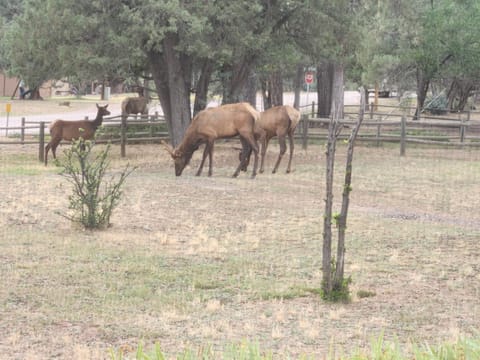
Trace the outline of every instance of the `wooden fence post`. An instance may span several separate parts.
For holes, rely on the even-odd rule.
[[[315,116],[315,103],[313,100],[311,107],[311,117],[314,118]]]
[[[382,120],[380,116],[377,121],[378,122],[376,136],[376,145],[377,147],[380,146],[380,142],[381,128],[381,122]]]
[[[467,117],[466,121],[463,117],[461,117],[460,136],[460,142],[464,144],[466,132],[466,127],[470,120],[470,111],[468,111],[467,113]]]
[[[302,126],[303,124],[302,133],[302,147],[305,151],[307,149],[308,139],[308,132],[309,124],[308,115],[302,115]]]
[[[125,157],[126,155],[126,143],[127,139],[126,138],[127,118],[128,115],[122,115],[121,120],[121,137],[120,141],[121,147],[121,157]]]
[[[39,161],[43,163],[44,161],[44,156],[45,130],[45,122],[41,121],[39,127]]]
[[[401,121],[401,130],[400,149],[400,156],[405,156],[406,148],[406,117],[405,112],[402,116]]]
[[[25,136],[25,117],[22,117],[21,120],[21,141],[22,145],[24,144]]]

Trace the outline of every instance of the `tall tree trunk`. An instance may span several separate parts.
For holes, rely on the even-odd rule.
[[[193,115],[195,116],[198,112],[204,109],[207,105],[208,89],[210,81],[214,69],[213,62],[208,59],[204,61],[198,81],[195,88],[195,98]]]
[[[169,131],[172,145],[176,146],[181,142],[186,129],[190,123],[191,118],[190,101],[191,71],[192,71],[190,58],[177,52],[175,48],[178,43],[178,39],[176,34],[167,34],[163,42],[163,53],[153,51],[148,54],[152,73],[159,97],[164,113]]]
[[[245,85],[252,70],[252,66],[254,61],[254,56],[249,57],[245,56],[238,62],[232,65],[225,66],[222,70],[223,82],[223,96],[222,103],[225,104],[234,103],[238,102],[242,100],[242,95]]]
[[[301,108],[300,107],[300,96],[304,81],[304,68],[303,64],[298,64],[297,67],[295,77],[293,82],[294,92],[294,100],[293,107],[297,109]]]
[[[317,116],[320,117],[329,117],[331,113],[332,99],[333,80],[334,74],[334,64],[330,62],[326,63],[323,63],[317,66],[317,101],[318,105]]]
[[[475,87],[473,81],[468,79],[461,79],[455,78],[452,82],[449,89],[447,96],[448,100],[448,108],[452,111],[463,111],[467,103],[469,97]]]
[[[337,63],[333,65],[334,70],[332,92],[332,106],[334,106],[335,116],[339,119],[344,119],[344,64]]]
[[[263,77],[260,79],[262,98],[263,102],[263,106],[264,110],[266,110],[272,107],[272,103],[270,94],[268,90],[268,82],[267,78]]]
[[[416,76],[417,80],[417,106],[415,114],[413,119],[416,120],[419,118],[421,111],[423,108],[428,90],[430,82],[430,79],[426,76],[425,71],[419,68],[417,68]]]
[[[274,71],[262,79],[262,89],[264,104],[264,110],[268,109],[274,106],[278,106],[283,105],[283,80],[282,76],[281,71]]]
[[[281,71],[276,71],[272,73],[271,73],[269,77],[270,79],[269,86],[270,84],[270,90],[272,102],[271,106],[279,106],[283,105],[283,79]]]
[[[353,156],[355,141],[362,123],[364,119],[365,105],[367,102],[364,93],[362,93],[360,106],[359,117],[358,121],[353,130],[349,138],[348,143],[346,165],[345,176],[343,188],[341,210],[338,218],[337,227],[338,231],[337,252],[337,257],[333,282],[333,290],[342,290],[344,286],[344,264],[346,247],[345,249],[345,234],[347,227],[347,220],[350,198],[353,163]]]
[[[257,76],[255,72],[251,71],[249,76],[248,77],[245,88],[244,89],[244,93],[243,100],[249,103],[255,108],[257,107]]]

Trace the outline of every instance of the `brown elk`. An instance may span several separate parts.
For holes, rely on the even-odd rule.
[[[264,173],[264,161],[267,147],[269,142],[273,137],[277,136],[279,141],[280,148],[280,152],[274,167],[272,173],[276,173],[281,160],[286,151],[286,138],[288,135],[290,148],[290,156],[286,172],[291,173],[291,165],[294,149],[294,140],[293,138],[296,127],[300,120],[301,115],[298,110],[288,105],[272,107],[261,113],[260,118],[257,123],[257,127],[261,128],[256,130],[256,134],[257,138],[260,138],[262,146],[261,153],[261,163],[259,172]],[[242,170],[245,171],[248,165],[251,152],[248,146],[243,148],[240,154],[240,159],[246,157]]]
[[[170,146],[164,143],[167,150],[171,155],[174,161],[176,176],[180,176],[183,170],[189,162],[194,152],[198,149],[201,144],[205,144],[202,160],[198,170],[195,176],[200,176],[207,154],[209,158],[209,167],[208,176],[212,176],[212,157],[214,145],[214,140],[222,138],[229,138],[239,136],[243,147],[248,147],[253,150],[255,158],[254,163],[254,167],[251,177],[255,177],[258,164],[258,145],[254,135],[254,126],[260,115],[249,103],[236,103],[203,110],[196,115],[187,129],[184,137],[181,143],[174,149]],[[240,163],[232,177],[238,176],[246,157]]]
[[[135,114],[135,115],[139,113],[143,115],[148,115],[148,98],[143,96],[138,96],[140,97],[129,97],[123,100],[121,106],[122,116],[125,116],[131,114]]]
[[[56,149],[62,139],[68,141],[79,139],[80,137],[85,140],[89,140],[93,138],[96,130],[102,124],[104,116],[110,115],[110,111],[107,110],[108,104],[104,106],[100,106],[96,103],[97,109],[97,114],[95,120],[91,121],[87,120],[70,121],[62,120],[55,120],[49,127],[51,136],[51,140],[45,147],[45,165],[47,165],[48,160],[48,152],[51,148],[54,159],[56,157]]]

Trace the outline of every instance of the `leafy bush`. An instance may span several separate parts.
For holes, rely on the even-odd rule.
[[[109,163],[107,160],[110,145],[91,160],[93,142],[80,139],[73,142],[71,148],[65,151],[65,156],[60,160],[57,159],[57,165],[63,168],[60,174],[68,180],[73,186],[73,194],[69,196],[69,208],[73,210],[73,214],[63,215],[72,221],[82,224],[86,228],[91,229],[108,227],[110,224],[110,218],[113,210],[118,204],[122,193],[121,188],[124,183],[127,176],[135,170],[128,165],[121,173],[119,178],[116,182],[112,177],[109,182],[104,182],[105,177]]]

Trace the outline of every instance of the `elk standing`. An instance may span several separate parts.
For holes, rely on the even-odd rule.
[[[100,106],[96,103],[97,109],[97,114],[95,120],[91,121],[87,120],[70,121],[62,120],[56,120],[49,126],[51,137],[50,141],[45,148],[45,165],[47,165],[48,160],[48,152],[51,148],[54,159],[56,157],[56,149],[62,139],[68,141],[79,139],[80,137],[86,140],[92,139],[97,129],[103,123],[103,116],[111,115],[107,109],[108,105]]]
[[[267,147],[269,142],[273,137],[277,136],[279,141],[280,148],[280,152],[274,167],[272,173],[276,173],[281,160],[286,151],[286,137],[289,137],[290,153],[289,160],[286,172],[291,173],[291,164],[293,156],[294,146],[294,140],[293,138],[296,127],[300,120],[301,115],[299,111],[291,106],[287,105],[273,107],[261,113],[257,125],[260,129],[256,129],[256,136],[260,138],[262,144],[261,155],[261,163],[259,172],[264,173],[264,161]],[[251,150],[248,146],[243,148],[240,154],[240,159],[246,156],[246,160],[242,169],[244,172],[248,166]]]
[[[181,143],[174,149],[170,146],[164,144],[167,150],[171,155],[174,161],[176,176],[180,176],[183,170],[190,160],[194,152],[198,149],[201,144],[205,144],[202,160],[196,175],[200,176],[207,154],[209,158],[209,167],[208,176],[212,176],[212,157],[214,145],[214,140],[222,138],[230,138],[238,135],[244,148],[248,146],[254,153],[255,158],[252,178],[256,177],[256,173],[258,162],[258,145],[254,135],[254,131],[255,123],[258,119],[260,114],[248,103],[238,103],[236,104],[229,104],[214,108],[205,109],[196,115],[187,129],[184,137]],[[238,176],[243,163],[247,159],[243,159],[240,163],[232,177]]]
[[[139,113],[143,115],[148,115],[148,98],[147,98],[143,96],[138,96],[140,97],[129,97],[123,100],[121,106],[122,116],[126,116],[130,114],[135,114],[135,115]]]

